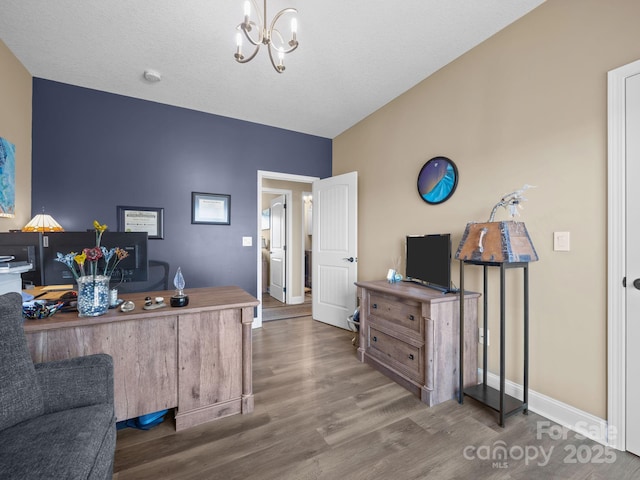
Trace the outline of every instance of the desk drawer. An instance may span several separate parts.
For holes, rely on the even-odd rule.
[[[369,297],[369,315],[373,317],[377,317],[409,329],[422,334],[421,304],[408,300],[403,300],[392,297],[371,293]]]
[[[424,380],[424,365],[423,360],[424,356],[423,347],[417,347],[409,344],[397,338],[391,336],[371,326],[369,330],[368,346],[367,350],[370,355],[377,358],[392,367],[403,373],[413,380],[420,382]]]

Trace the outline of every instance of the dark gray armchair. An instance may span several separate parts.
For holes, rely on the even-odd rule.
[[[24,333],[21,309],[22,297],[17,293],[0,294],[0,479],[112,479],[116,435],[113,388],[113,364],[110,355],[100,354],[34,365],[29,354]]]

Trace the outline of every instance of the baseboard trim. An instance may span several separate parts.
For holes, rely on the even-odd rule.
[[[533,390],[529,389],[528,405],[531,411],[544,417],[570,430],[607,446],[607,421]],[[506,379],[505,384],[505,393],[521,400],[523,399],[523,386]],[[500,377],[488,371],[487,376],[487,384],[495,389],[500,389]],[[482,369],[478,369],[478,378],[482,379]]]

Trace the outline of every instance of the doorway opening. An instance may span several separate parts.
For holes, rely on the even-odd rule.
[[[286,224],[284,262],[284,292],[282,305],[275,305],[290,310],[288,314],[295,317],[295,308],[303,308],[306,302],[311,302],[313,293],[310,279],[311,251],[311,219],[306,219],[307,210],[304,204],[312,201],[310,194],[312,183],[319,178],[279,172],[258,171],[257,191],[258,203],[257,215],[258,219],[257,286],[258,299],[260,303],[257,309],[257,314],[253,324],[254,329],[263,325],[263,306],[273,307],[269,288],[271,272],[268,260],[271,246],[270,230],[267,234],[265,219],[268,215],[269,199],[277,194],[285,194],[287,206],[284,215]],[[305,284],[308,275],[309,287]]]

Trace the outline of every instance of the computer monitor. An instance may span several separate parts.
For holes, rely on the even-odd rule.
[[[58,253],[66,254],[72,252],[80,252],[84,249],[95,245],[96,238],[95,231],[89,232],[64,232],[46,233],[43,237],[43,256],[42,267],[46,285],[56,285],[74,283],[75,280],[71,271],[66,265],[56,260]],[[119,263],[112,275],[112,282],[131,282],[144,281],[148,279],[147,232],[112,232],[106,231],[102,236],[101,245],[107,248],[118,247],[128,252],[128,256]]]
[[[49,285],[74,284],[75,280],[72,273],[66,265],[55,260],[58,252],[65,254],[72,252],[80,252],[85,248],[95,246],[96,239],[94,230],[84,232],[50,232],[46,233],[30,232],[0,232],[0,255],[13,255],[16,261],[29,261],[33,266],[32,270],[20,274],[24,285],[30,284],[38,286]],[[114,232],[106,231],[102,237],[101,245],[108,248],[119,247],[128,252],[129,256],[119,263],[112,276],[112,282],[146,282],[148,278],[148,258],[147,250],[148,234],[144,232]]]

